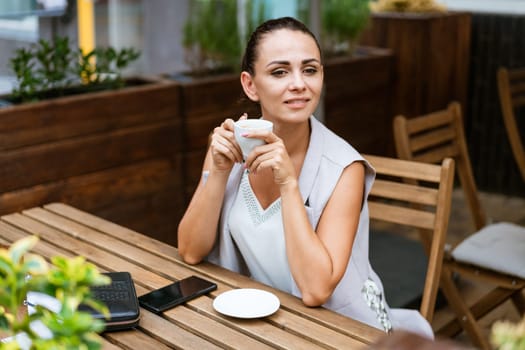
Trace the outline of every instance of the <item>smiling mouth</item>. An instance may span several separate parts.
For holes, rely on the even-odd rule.
[[[287,100],[286,99],[285,104],[292,106],[303,106],[308,102],[311,100],[307,98],[302,98],[300,99],[293,99]]]

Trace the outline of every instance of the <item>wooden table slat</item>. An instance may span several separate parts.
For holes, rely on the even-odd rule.
[[[174,327],[173,323],[164,318],[156,316],[152,313],[142,309],[141,312],[141,317],[139,327],[144,331],[154,337],[161,338],[166,342],[177,348],[190,349],[220,349],[221,347],[191,332],[180,327]]]
[[[153,350],[167,350],[173,348],[155,338],[141,332],[137,332],[136,330],[125,330],[127,331],[111,332],[105,333],[105,337],[114,344],[121,348],[128,349]]]

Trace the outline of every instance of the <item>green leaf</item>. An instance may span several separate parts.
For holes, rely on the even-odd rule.
[[[0,306],[0,329],[7,330],[9,326],[9,322],[8,319],[5,314],[5,310],[4,308]]]
[[[12,274],[14,273],[13,269],[13,265],[10,254],[7,252],[0,252],[0,274],[6,276],[4,275]]]
[[[24,257],[24,263],[23,261],[22,271],[29,274],[34,275],[39,275],[47,273],[48,269],[48,264],[46,260],[42,257],[38,255],[32,254],[26,254]]]
[[[9,254],[13,263],[18,264],[24,254],[35,246],[39,239],[37,236],[27,236],[13,243],[9,249]]]
[[[106,304],[98,300],[92,299],[91,298],[86,300],[83,303],[88,306],[99,312],[107,319],[109,319],[111,315],[110,314],[109,310]]]

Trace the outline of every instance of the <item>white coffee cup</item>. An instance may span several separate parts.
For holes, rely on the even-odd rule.
[[[243,158],[246,159],[253,149],[258,146],[265,144],[265,141],[257,138],[252,138],[241,136],[244,134],[252,132],[258,130],[273,131],[273,123],[267,120],[259,119],[244,119],[238,121],[234,123],[234,132],[235,138],[241,149],[243,154]]]

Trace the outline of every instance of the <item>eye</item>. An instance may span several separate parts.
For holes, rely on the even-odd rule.
[[[315,67],[307,67],[302,71],[307,75],[313,75],[318,72],[318,69]]]
[[[287,71],[283,69],[276,69],[271,72],[271,75],[277,77],[281,77],[285,75],[286,75]]]

